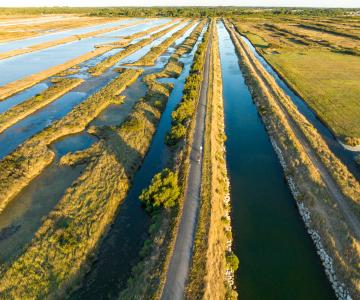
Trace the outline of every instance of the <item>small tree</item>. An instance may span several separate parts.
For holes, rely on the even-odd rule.
[[[238,268],[239,264],[239,260],[237,256],[231,251],[226,253],[226,261],[228,266],[234,271],[236,271]]]
[[[177,179],[177,174],[173,172],[167,168],[162,171],[154,176],[149,187],[143,190],[139,198],[146,206],[149,211],[162,206],[168,208],[174,206],[180,194],[180,190],[178,186]]]
[[[167,145],[172,146],[174,145],[185,136],[186,132],[186,128],[185,126],[181,124],[176,124],[178,125],[172,126],[171,131],[167,133],[166,137],[166,141],[165,141]]]

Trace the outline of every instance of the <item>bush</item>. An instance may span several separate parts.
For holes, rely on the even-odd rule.
[[[228,267],[235,271],[238,269],[239,264],[239,260],[237,256],[232,252],[227,252],[226,256],[226,260]]]
[[[169,208],[174,206],[180,194],[180,190],[178,186],[177,178],[177,174],[173,172],[167,168],[162,171],[154,176],[149,187],[143,190],[139,198],[142,202],[146,205],[147,209],[151,211],[157,208],[162,207]]]
[[[167,145],[171,146],[175,145],[178,141],[184,137],[186,133],[186,128],[185,126],[181,124],[176,124],[178,125],[172,126],[171,131],[167,133],[166,137],[166,141],[165,141]]]

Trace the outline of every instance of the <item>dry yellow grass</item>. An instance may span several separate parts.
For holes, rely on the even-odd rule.
[[[89,122],[95,118],[102,110],[112,103],[118,103],[123,100],[123,96],[118,96],[125,88],[136,80],[143,70],[137,70],[129,69],[125,71],[103,88],[89,97],[71,111],[64,117],[23,143],[13,152],[0,161],[0,212],[3,211],[4,207],[34,178],[43,171],[45,167],[51,163],[55,155],[53,151],[48,147],[51,143],[60,138],[67,135],[83,131]]]
[[[151,49],[147,54],[139,59],[135,62],[130,64],[132,65],[137,66],[149,66],[153,65],[158,57],[172,44],[179,38],[189,29],[194,25],[195,21],[193,21],[186,25],[181,29],[172,34],[172,35],[157,46],[152,48]]]
[[[354,31],[332,28],[335,26],[320,26],[312,21],[305,22],[293,17],[290,21],[275,19],[268,20],[260,19],[236,21],[236,25],[241,33],[248,37],[257,49],[288,84],[295,91],[307,102],[317,115],[341,141],[353,147],[360,144],[360,107],[358,103],[360,88],[358,83],[360,79],[360,30],[355,30],[356,26],[349,25]],[[342,27],[337,20],[334,24],[338,27]]]
[[[129,188],[133,175],[139,166],[149,147],[172,87],[167,84],[157,84],[152,86],[145,98],[138,102],[129,116],[123,124],[98,130],[97,134],[101,139],[98,145],[92,147],[96,155],[83,174],[67,191],[54,210],[46,219],[28,248],[5,272],[0,280],[0,291],[3,296],[13,298],[24,298],[63,297],[66,292],[83,274],[89,256],[95,249],[113,219],[118,207],[125,197]]]
[[[82,83],[85,80],[78,78],[62,78],[47,89],[25,101],[19,104],[12,107],[0,115],[0,133],[20,120],[26,117],[54,101]]]

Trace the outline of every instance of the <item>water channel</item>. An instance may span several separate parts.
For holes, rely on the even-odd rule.
[[[7,206],[0,219],[0,264],[12,261],[31,240],[37,229],[41,224],[43,219],[54,207],[66,190],[84,169],[84,165],[76,166],[75,168],[58,165],[59,158],[67,153],[85,149],[91,146],[97,139],[85,131],[78,134],[67,136],[55,142],[52,147],[56,154],[56,160],[27,186],[14,201]],[[127,97],[124,104],[110,106],[106,109],[89,124],[97,126],[120,124],[130,112],[133,106],[146,92],[146,85],[141,81],[143,76],[121,94]],[[188,73],[194,52],[184,58],[185,68],[173,91],[153,142],[157,145],[153,151],[158,155],[160,147],[164,148],[163,153],[167,151],[164,145],[164,136],[170,125],[171,112],[181,98],[183,85]],[[158,40],[154,41],[151,45],[136,52],[120,62],[105,74],[115,74],[114,69],[129,61],[134,61],[148,52],[152,46],[158,45],[162,41],[171,35],[172,31]],[[164,54],[160,56],[155,65],[151,67],[147,67],[144,74],[152,73],[164,67],[175,47],[170,47]],[[139,206],[135,212],[143,221],[140,226],[145,226],[148,218]],[[146,185],[165,162],[155,169],[148,165],[148,179]],[[194,25],[181,37],[172,46],[182,43],[196,25]],[[136,243],[141,247],[143,240],[139,239]],[[138,252],[136,247],[134,253]]]
[[[126,198],[122,204],[112,228],[102,243],[100,247],[97,259],[90,272],[86,277],[82,288],[72,295],[71,299],[109,299],[116,298],[121,290],[125,287],[126,281],[130,274],[132,267],[140,260],[139,252],[143,245],[144,240],[146,239],[149,222],[149,218],[147,214],[141,206],[138,198],[142,190],[147,187],[154,175],[160,171],[166,166],[169,151],[164,143],[166,132],[170,129],[171,123],[171,113],[181,100],[184,84],[189,73],[194,54],[203,35],[201,35],[192,51],[180,59],[184,64],[184,68],[180,76],[176,79],[168,79],[160,81],[172,82],[174,87],[161,118],[149,150],[141,167],[136,174],[131,188]],[[166,62],[173,50],[172,48],[161,58]]]
[[[327,278],[315,248],[308,234],[297,210],[295,202],[284,178],[283,170],[273,149],[265,128],[258,114],[238,64],[238,58],[229,35],[223,24],[218,23],[220,55],[222,67],[226,136],[227,164],[230,177],[232,209],[231,213],[234,242],[234,250],[240,261],[240,266],[235,279],[239,298],[244,300],[269,299],[335,299],[335,295]]]
[[[266,70],[273,76],[277,83],[290,98],[296,106],[300,113],[302,113],[308,120],[318,131],[319,133],[324,139],[333,153],[344,163],[352,174],[360,181],[360,169],[354,158],[360,152],[352,151],[348,150],[343,147],[329,129],[316,115],[312,109],[308,106],[306,102],[297,95],[285,82],[262,56],[257,52],[255,48],[251,43],[246,37],[242,36],[242,38]]]
[[[82,77],[85,81],[81,85],[57,99],[48,105],[16,123],[0,134],[0,159],[12,152],[16,147],[29,138],[54,122],[65,116],[69,112],[76,106],[92,94],[104,86],[116,76],[115,68],[122,64],[135,61],[146,54],[152,47],[156,46],[186,25],[184,23],[165,34],[148,45],[135,52],[122,60],[116,65],[100,76],[92,77],[88,72],[88,67],[97,63],[106,58],[110,54],[105,54],[100,57],[94,58],[81,65],[84,67],[80,69],[79,73],[73,76]],[[18,101],[19,96],[16,95],[4,101],[6,103]],[[31,93],[38,89],[33,88]],[[26,100],[22,95],[21,99]],[[26,91],[21,94],[26,93]],[[1,101],[0,106],[1,109]]]

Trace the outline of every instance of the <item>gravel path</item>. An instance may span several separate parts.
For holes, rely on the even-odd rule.
[[[206,59],[204,69],[204,78],[201,86],[199,102],[196,114],[196,125],[193,139],[193,143],[190,158],[190,168],[188,182],[185,197],[183,210],[179,227],[177,234],[174,251],[171,258],[161,299],[168,300],[176,300],[184,298],[184,291],[188,275],[192,254],[194,238],[200,198],[202,159],[201,147],[203,146],[204,137],[205,121],[209,77],[210,59],[210,52],[212,41],[212,35],[210,38],[206,54]]]

